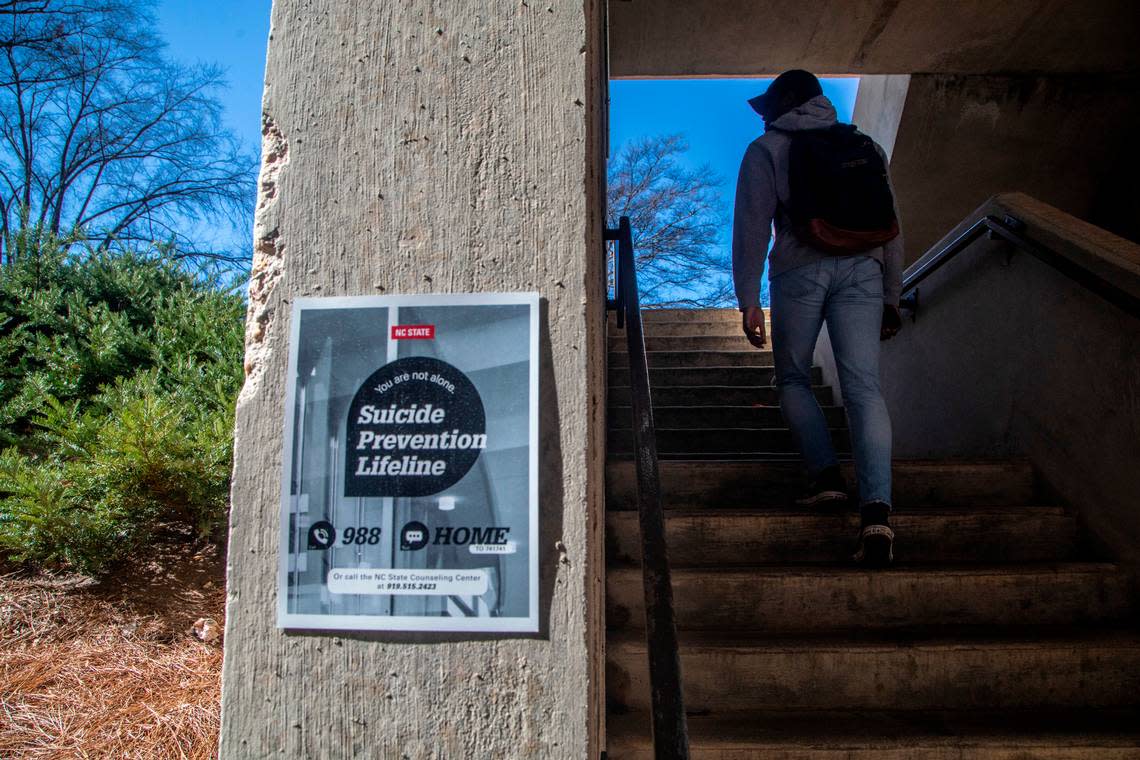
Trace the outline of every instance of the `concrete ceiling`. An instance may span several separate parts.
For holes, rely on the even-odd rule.
[[[824,74],[917,73],[981,74],[986,73],[1091,73],[1140,71],[1140,4],[1135,0],[768,0],[610,0],[611,77],[645,77],[770,75],[795,66]]]

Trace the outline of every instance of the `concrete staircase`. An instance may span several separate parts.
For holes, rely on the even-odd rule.
[[[858,524],[857,513],[790,508],[799,470],[771,385],[771,355],[745,343],[736,310],[664,310],[645,312],[670,554],[693,758],[800,760],[927,760],[1072,758],[1106,760],[1140,757],[1140,637],[1133,628],[1134,592],[1131,575],[1089,548],[1073,514],[1049,498],[1027,463],[1012,461],[896,462],[895,470],[896,567],[883,571],[865,571],[849,563]],[[625,338],[611,323],[607,500],[607,751],[609,760],[652,758],[646,657]],[[840,447],[847,446],[846,424],[829,387],[816,388]]]

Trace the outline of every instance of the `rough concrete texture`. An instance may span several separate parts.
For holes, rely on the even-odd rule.
[[[920,285],[920,310],[915,323],[906,320],[901,334],[885,345],[881,373],[894,428],[896,457],[1027,456],[1044,477],[1118,556],[1131,563],[1140,563],[1140,511],[1136,510],[1140,479],[1140,318],[1123,312],[1036,258],[1000,243],[979,240]],[[1082,267],[1093,271],[1140,298],[1140,247],[1018,193],[992,198],[946,237],[949,241],[982,214],[1012,214],[1026,223],[1028,236]]]
[[[247,378],[237,415],[223,696],[222,757],[596,757],[600,699],[601,507],[603,418],[600,205],[600,7],[595,3],[414,2],[277,0],[273,7],[264,103],[264,141],[247,338]],[[534,637],[284,633],[275,624],[283,408],[290,300],[295,296],[538,290],[543,297],[540,397],[541,634]]]
[[[913,75],[910,80],[890,165],[906,237],[907,263],[918,258],[986,198],[1000,192],[1021,191],[1080,218],[1134,240],[1140,240],[1140,195],[1133,190],[1140,160],[1134,148],[1134,125],[1140,121],[1140,77],[934,76]]]
[[[1140,70],[1140,58],[1135,53],[1135,40],[1140,34],[1140,17],[1132,0],[1095,0],[1077,3],[1060,3],[1047,0],[971,0],[950,3],[939,0],[774,0],[759,3],[749,0],[636,0],[610,3],[613,75],[621,77],[772,75],[793,66],[830,74],[984,73],[997,72],[1135,72]]]

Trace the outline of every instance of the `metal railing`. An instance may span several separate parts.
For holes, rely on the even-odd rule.
[[[683,705],[681,671],[663,514],[648,368],[636,275],[630,221],[622,216],[617,229],[605,229],[604,239],[618,244],[614,264],[614,299],[607,299],[607,309],[616,310],[617,326],[624,329],[627,335],[639,522],[642,546],[642,561],[648,655],[651,692],[652,728],[655,757],[659,760],[684,760],[689,757],[687,724]]]
[[[1007,214],[1000,219],[993,215],[987,215],[976,222],[944,247],[921,258],[903,279],[901,307],[911,312],[912,319],[916,319],[919,307],[919,284],[984,234],[988,234],[991,239],[1002,239],[1028,253],[1129,314],[1140,317],[1140,299],[1107,279],[1027,237],[1025,222]]]

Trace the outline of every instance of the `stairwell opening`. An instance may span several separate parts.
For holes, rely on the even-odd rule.
[[[986,215],[1016,217],[1028,238],[1051,245],[1061,268],[981,238],[922,287],[922,311],[884,351],[884,388],[894,421],[896,566],[886,573],[863,570],[849,561],[859,517],[852,511],[790,507],[799,473],[790,442],[772,431],[783,425],[762,352],[745,345],[735,304],[701,300],[717,287],[691,269],[663,273],[674,286],[645,294],[645,345],[661,454],[660,471],[692,752],[701,757],[1112,758],[1135,757],[1140,746],[1140,646],[1135,629],[1137,517],[1136,315],[1096,300],[1059,269],[1092,268],[1139,294],[1137,236],[1136,156],[1127,126],[1140,121],[1134,11],[1126,4],[1017,2],[977,9],[893,0],[865,5],[711,2],[610,2],[611,163],[619,153],[622,87],[662,88],[661,79],[759,75],[794,67],[858,74],[858,93],[850,118],[888,153],[906,240],[905,264],[938,252]],[[609,325],[606,503],[606,746],[609,758],[652,757],[636,496],[629,418],[628,359],[612,318]],[[815,352],[817,392],[830,427],[846,436],[846,416],[826,338]],[[658,95],[637,105],[646,116],[701,106]]]
[[[1004,450],[982,460],[944,454],[924,460],[897,460],[893,468],[897,567],[884,573],[852,566],[850,551],[860,522],[855,511],[791,506],[800,477],[796,447],[783,421],[772,382],[771,354],[746,345],[734,304],[719,307],[669,296],[643,312],[646,354],[652,394],[691,747],[702,757],[942,757],[997,757],[1014,750],[1034,758],[1129,758],[1140,746],[1135,691],[1140,679],[1132,572],[1093,541],[1075,512],[1024,458]],[[608,758],[651,757],[650,695],[633,446],[629,355],[612,316],[608,325],[606,516],[606,746]],[[875,119],[866,120],[888,152],[895,148],[909,77],[862,77],[853,116],[860,123],[859,102]],[[815,391],[839,450],[849,454],[850,439],[827,343],[822,340],[814,370]],[[854,481],[853,464],[844,461],[844,475]]]

